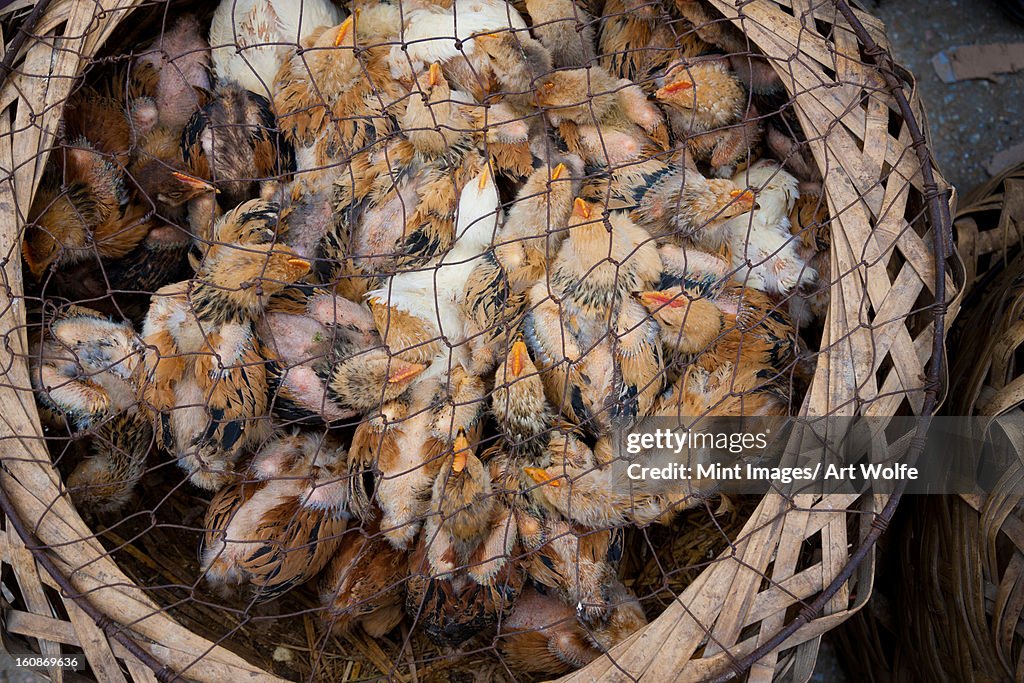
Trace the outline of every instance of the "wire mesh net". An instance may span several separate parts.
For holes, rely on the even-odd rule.
[[[923,414],[933,406],[937,370],[930,363],[946,275],[930,250],[929,189],[899,109],[832,3],[752,4],[742,19],[703,1],[438,2],[225,0],[219,4],[58,2],[36,6],[28,32],[17,32],[26,12],[9,14],[2,28],[26,51],[8,50],[4,130],[13,224],[5,242],[7,390],[27,418],[6,420],[4,591],[9,652],[48,655],[84,652],[96,678],[151,676],[139,663],[163,666],[161,676],[206,679],[248,671],[296,680],[454,680],[461,676],[522,680],[588,669],[588,676],[638,677],[633,636],[668,610],[684,630],[665,668],[678,671],[690,657],[712,661],[705,673],[749,668],[747,657],[823,596],[827,615],[850,609],[851,588],[824,593],[847,564],[850,544],[867,538],[885,498],[723,494],[709,485],[676,490],[623,478],[620,433],[651,419]],[[56,577],[24,578],[37,552],[22,530],[57,554]],[[788,670],[776,651],[762,668]],[[787,646],[814,642],[823,624]]]

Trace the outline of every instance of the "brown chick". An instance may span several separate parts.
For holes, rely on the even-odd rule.
[[[641,0],[606,0],[600,20],[599,51],[602,66],[620,77],[644,84],[651,73],[664,66],[676,52],[679,44],[668,15],[663,12],[660,4]]]
[[[94,150],[116,166],[120,167],[128,163],[130,151],[139,134],[133,127],[125,104],[90,87],[84,87],[72,93],[65,106],[62,123],[63,139],[71,142],[73,146]],[[78,143],[82,140],[88,141],[84,146]]]
[[[500,648],[507,664],[516,671],[561,674],[583,667],[645,625],[647,621],[637,598],[613,576],[609,581],[607,589],[611,611],[607,621],[593,625],[583,625],[577,620],[574,608],[537,588],[529,587],[524,589],[513,610],[502,625]]]
[[[580,620],[587,623],[599,623],[608,616],[609,604],[606,595],[606,584],[616,575],[613,564],[621,553],[621,530],[613,529],[591,530],[556,519],[545,520],[542,526],[540,545],[526,555],[524,562],[528,574],[535,583],[550,591],[568,605],[572,606]]]
[[[201,98],[196,89],[211,90],[209,45],[200,32],[200,25],[194,15],[181,15],[171,27],[163,31],[150,48],[136,58],[136,65],[148,65],[159,74],[155,88],[154,99],[160,125],[180,130],[201,105]]]
[[[213,185],[205,180],[189,175],[182,158],[181,141],[181,129],[158,126],[139,138],[126,172],[134,187],[133,201],[151,208],[163,221],[187,228],[189,215],[188,209],[194,201],[206,196],[212,197],[218,192]]]
[[[586,10],[573,0],[526,0],[525,5],[532,22],[531,32],[549,52],[554,66],[558,68],[584,67],[596,62],[596,50],[595,19]]]
[[[503,363],[498,368],[495,374],[495,386],[491,398],[491,409],[503,436],[513,451],[536,455],[546,445],[543,437],[553,425],[555,419],[550,405],[546,399],[540,373],[530,357],[527,345],[519,338],[513,344]]]
[[[231,208],[256,196],[269,200],[275,197],[281,180],[295,169],[294,151],[278,132],[277,121],[269,101],[260,95],[233,85],[220,85],[213,91],[211,101],[193,114],[184,127],[181,143],[183,160],[190,176],[211,181],[217,188],[220,207]],[[192,228],[200,242],[209,243],[212,216],[201,216],[192,222]]]
[[[503,660],[513,671],[530,672],[559,675],[582,667],[599,657],[601,652],[588,641],[586,631],[577,621],[575,609],[553,595],[547,594],[532,586],[526,586],[517,600],[511,612],[501,625],[499,644]]]
[[[253,321],[262,314],[271,296],[309,272],[310,264],[286,247],[275,245],[276,205],[253,199],[228,212],[216,225],[216,241],[204,257],[193,280],[169,285],[155,292],[142,332],[147,348],[142,396],[153,415],[159,444],[176,458],[195,485],[214,490],[231,479],[232,465],[243,450],[264,439],[269,431],[266,370],[254,333]]]
[[[344,450],[323,435],[297,432],[280,436],[268,442],[252,460],[243,481],[225,486],[211,501],[204,523],[205,529],[202,552],[202,570],[207,581],[226,592],[235,586],[248,584],[255,601],[262,602],[276,598],[311,579],[323,569],[340,547],[349,515],[346,509],[347,490]]]
[[[489,472],[472,451],[464,432],[460,432],[434,481],[431,506],[435,514],[428,517],[419,543],[410,557],[406,610],[435,642],[456,646],[496,623],[508,613],[522,588],[523,576],[517,566],[509,561],[514,551],[516,535],[511,513],[499,501],[492,490]]]
[[[752,210],[755,202],[754,192],[742,189],[730,179],[708,179],[692,168],[680,167],[664,175],[647,190],[632,217],[658,237],[671,237],[713,253],[724,249],[728,238],[725,228],[729,219]]]
[[[801,259],[818,272],[818,280],[811,287],[798,290],[797,296],[790,299],[790,313],[799,327],[803,328],[817,320],[824,320],[830,302],[831,270],[831,224],[827,205],[822,194],[813,192],[814,184],[805,183],[800,186],[806,189],[796,201],[789,215],[791,232],[798,240],[797,251]]]
[[[95,149],[82,137],[71,146],[62,150],[48,167],[29,213],[21,252],[32,275],[39,280],[49,268],[65,268],[75,263],[98,258],[120,258],[131,252],[145,237],[152,225],[143,207],[129,204],[121,170]]]
[[[407,553],[396,549],[380,535],[379,527],[372,524],[365,529],[351,530],[342,540],[341,547],[327,567],[321,586],[321,600],[326,608],[321,618],[334,634],[351,634],[358,626],[371,637],[381,638],[396,627],[404,618],[405,580],[409,574]]]
[[[717,58],[702,58],[694,60],[685,60],[671,64],[656,81],[660,87],[655,94],[658,101],[666,108],[673,133],[677,140],[685,140],[688,150],[697,162],[707,162],[715,175],[722,177],[732,177],[738,163],[750,156],[750,151],[761,139],[762,131],[756,110],[748,106],[745,89],[731,72],[727,63]]]
[[[482,52],[488,55],[497,83],[497,87],[505,99],[524,103],[528,101],[523,96],[532,95],[535,80],[551,73],[553,68],[551,55],[544,45],[530,36],[528,32],[501,31],[497,33],[487,33],[476,36],[475,43]]]
[[[38,399],[55,426],[90,435],[88,457],[76,467],[67,480],[67,487],[76,505],[85,514],[101,514],[118,511],[126,505],[144,471],[146,458],[152,444],[152,430],[136,399],[136,371],[140,364],[142,346],[130,324],[114,322],[96,311],[77,306],[71,306],[61,311],[45,331],[44,337],[32,353],[31,381]]]

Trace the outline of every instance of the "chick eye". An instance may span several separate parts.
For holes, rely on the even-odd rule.
[[[553,89],[555,84],[552,82],[548,82],[544,84],[544,88],[548,90],[549,90]]]

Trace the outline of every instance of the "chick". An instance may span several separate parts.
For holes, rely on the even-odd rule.
[[[509,667],[516,671],[532,672],[559,675],[584,666],[600,656],[601,652],[588,641],[585,629],[577,622],[575,609],[556,597],[531,586],[527,586],[522,592],[509,615],[502,623],[498,641],[502,658]]]
[[[173,26],[162,32],[153,45],[136,58],[136,66],[147,65],[159,74],[156,85],[153,99],[158,116],[158,125],[181,129],[200,105],[200,98],[195,89],[211,90],[209,45],[200,33],[199,23],[194,15],[184,15],[179,17]]]
[[[211,101],[193,114],[184,127],[181,141],[183,161],[191,176],[211,181],[219,191],[218,202],[223,207],[230,208],[257,196],[269,201],[275,196],[281,179],[294,170],[294,152],[286,141],[281,138],[270,102],[263,96],[234,85],[221,85],[214,90]],[[200,217],[192,222],[192,229],[202,244],[209,241],[213,215]]]
[[[262,354],[267,360],[268,380],[272,398],[271,411],[280,418],[310,425],[332,424],[354,417],[398,396],[422,368],[396,359],[391,362],[382,351],[372,316],[366,307],[326,291],[296,287],[272,300],[267,312],[258,322],[256,327]]]
[[[275,244],[276,205],[253,199],[228,212],[215,226],[215,240],[199,267],[194,280],[169,285],[155,292],[142,332],[146,346],[143,400],[153,413],[159,444],[177,458],[195,485],[214,490],[230,479],[233,463],[244,449],[267,437],[269,423],[265,418],[268,410],[266,372],[254,332],[253,321],[263,312],[271,295],[308,273],[310,262],[297,258],[292,250]]]
[[[598,623],[608,616],[609,606],[605,593],[607,583],[614,578],[615,570],[613,564],[621,553],[621,530],[613,529],[593,530],[575,526],[559,519],[550,519],[543,522],[540,544],[523,558],[527,572],[536,585],[542,586],[565,603],[574,607],[578,618],[587,623]]]
[[[281,66],[311,32],[320,27],[337,25],[345,16],[330,0],[304,0],[298,3],[275,0],[221,0],[214,13],[211,25],[209,42],[212,49],[212,62],[219,84],[224,85],[232,84],[269,98],[274,79]]]
[[[436,363],[412,381],[408,392],[394,400],[379,407],[375,416],[359,424],[354,431],[350,448],[350,471],[361,476],[353,477],[352,511],[365,521],[375,519],[374,503],[380,511],[380,528],[383,536],[395,549],[404,550],[410,547],[429,509],[430,490],[440,464],[439,456],[450,446],[433,433],[434,414],[431,404],[441,387],[442,366]]]
[[[797,254],[818,276],[817,281],[809,287],[801,287],[798,297],[790,299],[790,313],[799,327],[805,327],[815,320],[823,320],[827,312],[830,300],[831,270],[831,227],[828,208],[819,188],[811,184],[804,184],[808,189],[803,191],[790,212],[790,231],[798,241]]]
[[[707,179],[696,170],[683,166],[663,175],[646,192],[631,217],[658,237],[671,237],[712,253],[724,250],[729,234],[725,227],[728,219],[749,212],[754,205],[755,195],[728,179]]]
[[[251,461],[243,481],[225,486],[211,501],[206,514],[201,566],[206,580],[227,593],[232,586],[248,584],[256,601],[261,602],[274,599],[311,579],[323,569],[340,547],[349,515],[345,507],[348,487],[344,466],[346,453],[328,438],[317,434],[296,432],[279,436],[267,443]]]
[[[549,259],[557,253],[567,231],[559,229],[568,223],[576,195],[580,190],[583,172],[583,161],[575,155],[569,155],[553,167],[541,164],[531,173],[517,193],[515,200],[509,208],[495,250],[496,256],[507,273],[510,284],[515,291],[526,289],[543,276]]]
[[[387,72],[387,47],[363,47],[367,39],[363,29],[373,26],[356,20],[353,15],[336,26],[322,27],[310,33],[303,42],[303,52],[292,57],[281,69],[274,84],[274,103],[285,140],[296,149],[297,175],[288,189],[289,205],[285,211],[289,242],[299,253],[310,257],[332,256],[321,252],[326,247],[336,244],[339,251],[345,251],[338,215],[345,211],[332,210],[335,183],[342,183],[349,192],[365,192],[375,179],[364,176],[365,157],[376,140],[387,139],[393,132],[393,113],[387,108],[404,95]],[[348,200],[353,206],[364,194]]]
[[[510,512],[501,505],[492,491],[489,472],[472,451],[465,434],[460,432],[434,481],[431,508],[436,512],[427,519],[421,539],[410,557],[408,591],[406,609],[424,628],[427,635],[437,642],[457,646],[502,619],[511,608],[522,587],[523,577],[517,566],[508,560],[514,555],[515,529]]]
[[[574,608],[537,588],[529,587],[525,588],[512,611],[502,624],[500,643],[503,658],[514,670],[552,674],[562,674],[586,665],[645,625],[647,621],[643,611],[635,596],[616,579],[611,578],[607,590],[612,611],[605,622],[593,625],[583,625],[578,622]]]
[[[797,241],[790,232],[791,223],[789,216],[799,196],[798,181],[773,161],[761,160],[733,178],[733,182],[749,186],[757,197],[757,204],[750,212],[738,215],[728,220],[722,227],[727,236],[736,278],[752,288],[772,294],[785,296],[798,287],[811,285],[817,280],[817,274],[800,255]]]
[[[67,480],[67,487],[76,505],[83,513],[100,514],[118,511],[127,503],[144,471],[146,458],[152,443],[152,429],[138,407],[135,383],[142,347],[130,324],[114,322],[96,311],[71,305],[60,312],[46,330],[43,338],[32,352],[31,380],[38,399],[55,425],[90,434],[88,457],[76,467]]]
[[[716,176],[729,177],[739,162],[746,159],[760,140],[762,133],[756,110],[748,108],[746,92],[725,61],[715,58],[701,58],[694,60],[685,60],[669,65],[657,82],[660,87],[655,94],[656,98],[667,109],[673,133],[678,140],[684,140],[695,161],[708,163]]]
[[[508,30],[527,31],[526,23],[518,12],[504,0],[454,0],[450,3],[422,3],[405,13],[401,44],[396,44],[391,50],[390,62],[393,76],[411,83],[415,74],[424,71],[428,64],[437,62],[441,65],[445,76],[455,88],[469,93],[479,102],[494,88],[494,76],[488,56],[479,50],[479,36]]]
[[[790,385],[788,374],[794,366],[795,332],[787,314],[762,293],[731,283],[717,293],[705,284],[704,289],[679,287],[659,292],[644,292],[638,298],[661,327],[661,337],[667,348],[693,359],[693,363],[671,393],[662,398],[656,412],[662,415],[783,415],[788,412]]]
[[[554,422],[554,416],[544,394],[544,387],[538,369],[530,357],[526,344],[521,339],[514,342],[505,360],[498,368],[495,374],[495,386],[491,398],[491,410],[503,435],[513,450],[536,454],[544,445],[543,437]]]
[[[532,95],[535,80],[551,73],[553,67],[552,58],[547,48],[524,31],[520,32],[503,31],[498,33],[486,33],[476,36],[474,43],[480,51],[489,57],[489,64],[494,74],[495,88],[502,92],[503,100],[526,104],[531,101],[525,97]]]
[[[549,52],[554,66],[558,68],[584,67],[596,62],[596,49],[595,20],[586,10],[573,0],[526,0],[525,4],[532,23],[531,31],[534,35]]]
[[[775,95],[784,92],[784,84],[764,57],[754,52],[754,48],[741,29],[708,8],[702,0],[675,0],[674,5],[677,10],[693,27],[694,32],[699,36],[701,40],[720,49],[729,56],[730,65],[749,90],[760,95]]]
[[[706,52],[709,46],[692,31],[681,30],[680,22],[660,3],[643,0],[608,0],[604,5],[600,23],[600,55],[601,65],[621,77],[634,81],[647,91],[651,89],[654,75],[663,69],[676,57],[692,57]]]
[[[47,166],[41,186],[29,211],[21,252],[31,274],[39,280],[49,268],[65,268],[79,262],[99,258],[117,259],[128,255],[145,237],[153,226],[144,207],[129,204],[122,171],[83,138],[80,138]]]
[[[404,618],[405,580],[409,574],[407,553],[396,549],[382,537],[376,524],[363,529],[351,530],[342,540],[341,547],[327,566],[321,586],[321,600],[326,608],[321,618],[335,634],[347,634],[359,627],[371,637],[381,638],[396,627]]]
[[[644,525],[656,522],[669,523],[673,515],[692,503],[683,491],[657,491],[649,482],[629,480],[625,462],[615,462],[613,443],[606,437],[598,440],[592,450],[574,438],[562,444],[552,443],[552,464],[545,468],[528,467],[523,470],[537,485],[531,491],[532,497],[552,514],[557,514],[588,529],[608,529],[628,523]]]
[[[667,350],[690,356],[697,356],[700,363],[711,369],[723,363],[745,360],[781,372],[794,361],[795,331],[786,310],[763,293],[732,281],[721,283],[706,279],[698,282],[691,281],[663,290],[638,293],[637,299],[648,311],[661,328],[661,338]]]
[[[456,221],[456,239],[451,249],[430,266],[419,270],[400,272],[389,278],[383,286],[368,293],[367,297],[371,305],[397,312],[397,316],[387,314],[379,318],[378,329],[384,342],[397,354],[411,346],[397,346],[395,340],[402,336],[416,338],[421,342],[440,340],[438,358],[450,358],[464,367],[470,367],[471,362],[467,339],[465,318],[460,303],[466,284],[482,254],[491,245],[499,226],[498,193],[491,175],[486,167],[483,172],[465,186],[460,197]],[[403,313],[408,314],[420,328],[417,334],[406,334],[403,330]]]
[[[668,132],[661,112],[634,83],[628,80],[617,78],[601,67],[592,66],[588,68],[555,71],[544,78],[537,89],[536,98],[551,124],[557,128],[571,151],[583,158],[585,162],[618,172],[620,167],[628,164],[628,177],[657,173],[665,164],[654,156],[668,148]]]
[[[70,95],[65,105],[61,125],[63,139],[73,146],[94,151],[115,167],[123,167],[128,161],[131,149],[139,133],[134,130],[124,102],[86,85]]]

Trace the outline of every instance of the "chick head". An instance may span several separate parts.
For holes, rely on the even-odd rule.
[[[454,441],[451,455],[446,458],[435,480],[434,498],[438,503],[446,524],[454,536],[461,538],[472,538],[489,517],[486,513],[494,504],[491,481],[489,471],[475,454],[464,430],[460,430]]]
[[[741,117],[746,98],[742,85],[722,60],[708,59],[689,63],[676,63],[668,67],[660,87],[655,94],[657,100],[667,107],[692,118],[694,127],[706,130],[733,123]]]
[[[736,183],[728,179],[714,179],[706,180],[695,173],[689,173],[680,198],[680,209],[689,214],[695,227],[707,227],[748,212],[755,208],[755,195],[753,191],[741,189]]]
[[[228,319],[232,312],[251,315],[258,313],[264,309],[271,296],[303,277],[310,271],[311,265],[288,246],[276,243],[278,216],[277,204],[261,200],[250,200],[239,205],[220,218],[214,227],[214,239],[200,264],[195,278],[198,284],[204,285],[193,299],[198,312],[208,312],[216,318],[222,313]]]
[[[593,66],[586,68],[556,71],[539,80],[535,95],[538,104],[546,113],[552,124],[558,125],[566,120],[582,125],[595,124],[603,119],[614,107],[618,98],[619,83],[613,76],[601,67]]]
[[[687,354],[696,354],[708,348],[721,334],[724,323],[722,311],[709,299],[696,296],[682,287],[678,286],[668,290],[639,292],[634,295],[660,326],[662,339],[665,344],[676,347],[679,352]]]
[[[395,401],[409,388],[415,378],[424,370],[426,366],[405,361],[400,358],[389,355],[385,349],[379,347],[350,358],[338,364],[333,373],[329,388],[343,404],[365,412],[380,409],[382,405]]]

